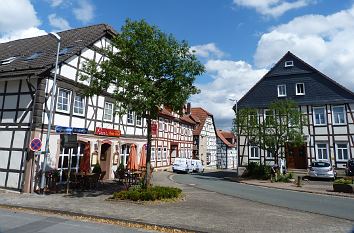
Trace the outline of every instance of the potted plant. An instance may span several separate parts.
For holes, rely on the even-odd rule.
[[[123,179],[125,175],[125,168],[123,162],[121,162],[117,168],[116,173],[118,174],[118,178],[121,179]]]
[[[102,171],[100,165],[101,164],[96,163],[94,166],[93,171],[92,169],[92,173],[96,173],[95,174],[103,172]]]
[[[342,178],[342,179],[335,180],[333,184],[333,188],[334,192],[338,192],[353,193],[354,191],[354,187],[353,180],[351,179],[346,179]]]

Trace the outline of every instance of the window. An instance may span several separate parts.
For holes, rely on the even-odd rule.
[[[166,160],[167,158],[167,149],[165,146],[163,149],[163,160]]]
[[[163,118],[159,118],[159,131],[164,131],[164,123],[162,122],[164,122]]]
[[[113,103],[105,102],[104,109],[104,120],[112,121],[113,119]]]
[[[70,91],[60,88],[58,93],[57,102],[58,100],[57,106],[57,110],[68,112],[69,112],[69,107],[70,95]]]
[[[319,143],[321,144],[316,144],[317,150],[317,159],[320,160],[328,160],[328,153],[327,144],[323,143]]]
[[[162,150],[161,152],[161,147],[158,147],[158,151],[157,158],[158,161],[161,161],[161,156]]]
[[[285,65],[284,63],[285,67],[293,67],[294,65],[293,61],[291,60],[287,61],[285,61]]]
[[[325,108],[323,107],[319,107],[321,108],[314,108],[314,125],[325,125],[326,123],[326,119]]]
[[[134,121],[133,118],[134,120],[133,115],[133,111],[128,111],[127,114],[127,123],[129,124],[133,124]]]
[[[82,115],[84,114],[84,97],[79,95],[76,95],[74,99],[74,113]]]
[[[337,160],[345,161],[348,160],[349,156],[348,158],[348,144],[346,143],[338,143],[337,145],[336,143]]]
[[[305,95],[305,90],[304,83],[297,83],[296,86],[296,95]]]
[[[253,145],[251,145],[250,150],[250,156],[251,160],[253,158],[259,158],[259,148],[257,146]]]
[[[120,159],[120,163],[123,163],[124,166],[126,166],[129,158],[130,148],[131,145],[129,144],[123,144],[121,147]]]
[[[269,158],[273,158],[273,156],[272,152],[268,151],[266,151],[266,157]]]
[[[141,126],[142,124],[142,117],[137,115],[136,118],[136,125],[137,125]]]
[[[273,111],[268,109],[269,110],[265,110],[264,113],[264,118],[266,119],[264,119],[267,124],[271,123],[273,121],[274,117],[274,113]]]
[[[155,161],[155,148],[152,148],[151,151],[151,161]]]
[[[286,92],[286,85],[284,84],[280,85],[277,86],[278,92],[278,97],[283,97],[287,95]]]
[[[336,106],[332,108],[333,114],[333,124],[344,124],[346,123],[345,116],[345,107],[343,106]]]

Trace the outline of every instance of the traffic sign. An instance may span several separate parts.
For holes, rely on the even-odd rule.
[[[42,143],[40,139],[38,138],[34,138],[33,140],[32,138],[32,142],[31,140],[29,147],[30,145],[30,150],[33,151],[39,151],[41,148],[42,147]]]

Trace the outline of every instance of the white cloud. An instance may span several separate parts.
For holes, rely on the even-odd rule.
[[[90,21],[94,18],[94,6],[88,1],[90,0],[79,0],[78,2],[78,6],[73,9],[73,13],[74,13],[76,19],[84,23],[86,23]]]
[[[238,5],[250,8],[254,8],[257,12],[265,16],[279,17],[289,10],[296,9],[307,6],[308,5],[314,2],[314,0],[297,0],[293,1],[277,0],[234,0],[233,2]]]
[[[17,0],[15,1],[3,1],[0,5],[0,42],[6,42],[6,41],[36,36],[46,34],[46,32],[38,28],[40,21],[37,17],[36,12],[33,6],[29,0]]]
[[[193,52],[194,50],[196,55],[204,58],[208,58],[213,57],[220,58],[224,56],[225,55],[224,52],[217,48],[217,46],[213,43],[209,43],[207,44],[201,45],[191,46],[191,49]]]
[[[326,16],[320,15],[308,15],[296,18],[287,23],[275,27],[269,32],[262,35],[260,40],[254,57],[257,67],[265,67],[270,65],[278,60],[289,50],[299,57],[325,74],[353,90],[354,88],[354,39],[354,6],[350,9],[341,11],[331,15]]]
[[[52,7],[56,7],[60,6],[63,2],[63,0],[50,0],[51,4]]]
[[[209,60],[205,65],[207,74],[213,77],[213,81],[209,83],[198,85],[201,90],[201,93],[192,97],[191,100],[193,106],[199,106],[204,108],[214,114],[214,118],[216,122],[216,128],[230,129],[232,120],[234,117],[234,113],[232,109],[234,103],[228,99],[239,99],[268,71],[264,69],[253,69],[251,65],[243,61],[221,60]]]
[[[61,30],[66,30],[71,28],[68,21],[61,17],[59,17],[55,14],[50,14],[48,17],[50,25],[56,29]]]

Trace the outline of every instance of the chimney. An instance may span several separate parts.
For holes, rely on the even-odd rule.
[[[186,114],[190,114],[191,112],[191,103],[189,102],[188,101],[187,106]]]

